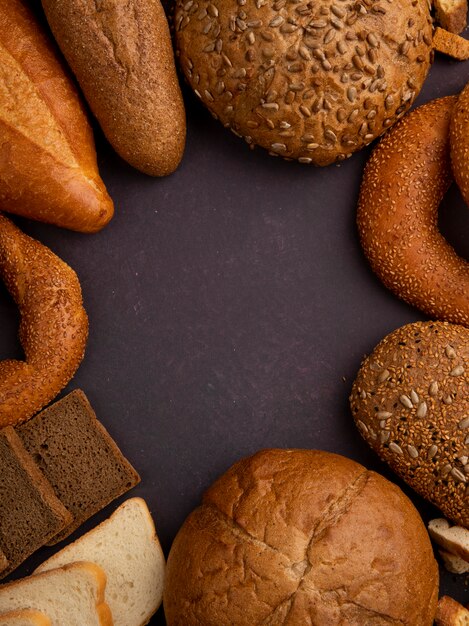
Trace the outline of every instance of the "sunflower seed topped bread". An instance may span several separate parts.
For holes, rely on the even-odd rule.
[[[97,418],[84,393],[79,390],[75,390],[18,428],[17,432],[25,447],[52,486],[56,494],[73,516],[73,522],[52,539],[55,544],[70,534],[86,520],[112,501],[136,485],[140,480],[139,475],[123,455],[109,434]]]
[[[231,0],[176,1],[175,26],[181,65],[187,79],[198,97],[221,122],[246,140],[250,146],[261,145],[273,155],[316,165],[325,165],[344,158],[368,144],[393,124],[411,105],[418,93],[429,69],[432,55],[432,25],[426,0],[384,2],[380,0],[346,3],[327,0],[317,3],[296,3],[283,0],[242,2]]]
[[[369,357],[364,360],[353,386],[350,400],[353,416],[361,434],[369,444],[393,470],[421,495],[440,508],[448,519],[465,528],[469,527],[469,338],[469,328],[441,322],[418,322],[401,327],[384,338]]]
[[[469,626],[469,611],[462,605],[453,599],[447,596],[443,596],[439,601],[435,618],[435,622],[436,626]]]
[[[123,503],[110,518],[50,558],[37,569],[36,573],[50,570],[77,561],[91,561],[99,565],[106,574],[107,581],[105,597],[113,616],[114,626],[142,626],[147,624],[162,602],[165,564],[164,556],[155,531],[153,520],[144,500],[140,498],[132,498]]]
[[[308,450],[264,450],[235,464],[207,490],[200,505],[187,519],[175,539],[168,559],[164,597],[165,614],[168,626],[254,626],[283,626],[346,624],[352,626],[398,624],[431,626],[436,608],[438,588],[438,570],[423,522],[408,498],[395,485],[351,460],[331,453]]]
[[[51,620],[44,614],[35,610],[25,609],[20,609],[20,610],[8,612],[0,615],[0,626],[51,626]]]
[[[1,572],[0,577],[5,576],[12,571],[34,552],[42,546],[71,522],[72,518],[70,514],[56,496],[51,486],[36,466],[13,429],[8,427],[0,431],[0,546],[8,561],[8,566]]]
[[[41,0],[54,36],[78,80],[88,102],[109,141],[122,158],[138,169],[150,175],[162,176],[174,172],[182,157],[185,141],[185,111],[177,76],[168,24],[160,0],[134,0],[130,2],[83,0]]]
[[[9,583],[0,587],[0,613],[28,608],[35,609],[49,617],[52,626],[113,626],[112,616],[109,608],[104,599],[106,580],[104,572],[96,564],[81,562]]]
[[[459,33],[464,30],[467,25],[467,17],[468,7],[467,0],[433,0],[437,22],[442,28],[453,33]]]
[[[28,419],[52,400],[72,378],[83,358],[88,334],[88,318],[83,305],[81,287],[76,273],[48,248],[25,234],[9,220],[0,213],[0,276],[18,307],[21,317],[19,336],[26,360],[0,360],[0,426],[15,425]]]
[[[2,139],[0,154],[0,209],[81,232],[93,232],[102,228],[113,216],[113,204],[99,175],[92,133],[76,89],[66,73],[55,49],[43,33],[23,0],[9,0],[0,4],[0,131]]]

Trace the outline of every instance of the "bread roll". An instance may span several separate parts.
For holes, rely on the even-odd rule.
[[[134,0],[130,2],[118,2],[111,0],[41,0],[48,20],[55,36],[107,138],[122,158],[141,171],[154,176],[167,175],[176,169],[182,157],[185,141],[185,111],[176,73],[169,30],[164,11],[159,0]]]
[[[0,209],[81,232],[95,232],[107,224],[113,215],[113,204],[99,175],[92,133],[81,102],[75,89],[59,61],[55,50],[21,0],[9,0],[0,4]]]
[[[177,535],[168,558],[164,605],[168,626],[279,626],[346,624],[350,626],[381,626],[393,624],[411,624],[415,626],[431,626],[436,608],[438,588],[438,572],[427,533],[417,511],[399,488],[353,461],[327,452],[303,450],[266,450],[237,463],[205,493],[202,504],[190,515]]]

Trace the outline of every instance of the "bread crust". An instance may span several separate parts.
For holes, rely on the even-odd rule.
[[[467,15],[468,9],[467,0],[434,0],[433,4],[434,4],[436,15],[436,19],[442,28],[453,33],[460,33],[467,27]]]
[[[11,90],[0,90],[0,131],[2,138],[0,153],[0,209],[82,232],[95,232],[107,224],[113,215],[113,204],[99,175],[92,132],[78,94],[57,56],[55,49],[42,32],[22,0],[11,0],[0,5],[0,52],[9,62],[4,68],[4,82],[13,84]],[[38,98],[44,108],[46,118],[38,122],[38,116],[34,115],[35,101],[29,98]],[[20,125],[11,110],[21,110],[26,126]],[[18,78],[16,74],[21,74],[21,81],[16,88]],[[28,85],[28,93],[23,92]]]
[[[28,609],[23,609],[21,610],[13,611],[0,615],[0,626],[16,626],[19,624],[23,625],[26,621],[31,626],[51,626],[51,621],[47,616],[40,612]]]
[[[179,164],[183,154],[186,130],[184,105],[177,77],[169,30],[163,8],[158,0],[134,0],[124,3],[114,0],[105,0],[99,4],[91,0],[41,0],[52,30],[106,136],[117,152],[134,167],[150,175],[163,176],[173,172]]]
[[[88,334],[88,320],[83,304],[80,284],[74,271],[46,247],[26,235],[4,216],[0,214],[0,276],[18,306],[21,317],[19,336],[25,355],[25,361],[9,360],[0,361],[0,426],[15,425],[28,419],[52,400],[73,376],[83,357]]]
[[[451,159],[454,176],[466,204],[469,205],[469,169],[468,165],[469,153],[469,83],[461,92],[454,107],[450,127],[450,139]],[[468,59],[469,57],[469,42],[468,44]]]
[[[359,196],[357,221],[361,244],[373,270],[388,289],[408,303],[418,308],[431,317],[469,326],[469,263],[457,255],[438,230],[438,207],[452,180],[449,152],[449,125],[456,97],[448,97],[429,102],[413,111],[397,124],[380,142],[366,165]]]
[[[333,0],[301,5],[282,1],[241,3],[234,0],[201,0],[197,2],[177,0],[175,18],[176,36],[181,65],[189,84],[215,117],[249,144],[262,146],[274,156],[298,160],[302,163],[323,166],[345,158],[369,143],[393,124],[411,106],[421,87],[431,63],[432,53],[432,28],[427,2],[354,3],[337,5]]]
[[[435,620],[435,626],[467,626],[469,623],[469,611],[462,605],[448,596],[444,596],[439,600]]]
[[[204,495],[202,504],[190,515],[177,535],[168,558],[164,605],[168,626],[225,626],[280,625],[286,626],[338,624],[379,626],[404,624],[431,626],[435,614],[438,586],[438,572],[427,533],[421,519],[411,503],[397,487],[349,459],[325,452],[305,450],[265,450],[235,464]]]
[[[418,493],[435,505],[456,524],[469,528],[469,502],[467,496],[467,484],[469,433],[469,328],[442,322],[417,322],[399,328],[385,337],[363,362],[353,385],[350,402],[353,417],[361,435],[385,462]]]

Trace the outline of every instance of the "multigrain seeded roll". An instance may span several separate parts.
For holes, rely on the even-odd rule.
[[[411,106],[425,79],[432,57],[432,29],[428,5],[425,0],[367,0],[351,3],[329,0],[313,4],[282,0],[221,0],[214,3],[209,0],[176,0],[175,25],[181,66],[189,83],[214,116],[253,146],[260,145],[272,154],[314,165],[325,165],[344,158],[368,144],[390,126]]]
[[[373,270],[388,289],[404,300],[432,317],[469,326],[469,263],[458,255],[438,230],[438,207],[453,179],[449,153],[449,125],[456,97],[448,97],[432,101],[412,111],[385,136],[374,150],[366,166],[361,186],[357,214],[357,222],[361,244]]]
[[[353,416],[361,434],[368,443],[394,471],[422,496],[440,508],[449,519],[462,526],[469,528],[469,330],[464,327],[440,322],[418,322],[401,327],[384,338],[369,357],[364,360],[353,386],[350,401]]]
[[[387,626],[392,625],[431,626],[435,612],[438,590],[438,572],[427,533],[420,517],[408,498],[395,485],[351,460],[331,453],[308,450],[265,450],[234,464],[204,495],[202,504],[188,518],[175,539],[168,560],[164,599],[167,626],[285,626],[346,624],[350,626]]]

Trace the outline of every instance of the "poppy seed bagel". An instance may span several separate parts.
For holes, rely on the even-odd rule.
[[[21,317],[19,335],[26,360],[0,360],[0,428],[9,425],[15,425],[28,419],[51,401],[72,378],[83,357],[88,335],[88,317],[83,307],[81,289],[76,273],[45,246],[26,235],[4,216],[0,214],[0,276],[18,307]]]
[[[401,327],[383,339],[370,356],[365,359],[354,383],[350,399],[353,416],[364,439],[394,471],[422,496],[440,508],[446,516],[457,524],[469,528],[469,328],[443,322],[418,322]]]
[[[411,106],[423,83],[432,60],[432,26],[427,2],[422,0],[362,0],[355,2],[340,0],[325,0],[319,3],[302,3],[297,0],[213,0],[176,0],[175,25],[180,62],[188,82],[214,116],[253,146],[257,144],[267,149],[273,155],[321,166],[343,159],[368,144],[388,128]]]
[[[453,111],[450,128],[450,139],[451,159],[454,176],[463,197],[467,205],[469,205],[469,170],[468,166],[469,152],[469,82],[459,95]]]
[[[168,626],[282,626],[346,624],[350,626],[384,626],[392,624],[432,626],[438,591],[438,570],[424,525],[414,506],[398,487],[350,459],[331,453],[312,450],[277,450],[262,451],[235,464],[207,490],[200,505],[187,519],[175,539],[168,558],[164,596],[164,608]]]
[[[388,289],[404,300],[432,317],[469,326],[469,263],[458,255],[438,231],[438,207],[453,179],[449,153],[449,124],[456,97],[448,97],[432,101],[412,111],[383,138],[373,152],[366,166],[361,186],[358,206],[357,221],[362,247],[374,271]]]

